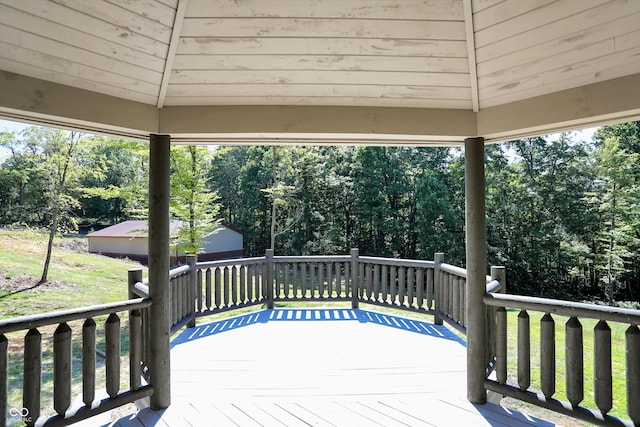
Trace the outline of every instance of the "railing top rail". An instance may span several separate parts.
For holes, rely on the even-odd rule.
[[[461,277],[466,279],[467,275],[466,269],[452,265],[444,263],[443,263],[439,266],[442,271]]]
[[[558,300],[544,298],[525,296],[506,294],[489,294],[484,296],[484,302],[488,305],[500,307],[505,307],[542,312],[572,317],[590,318],[629,324],[640,324],[640,310],[629,309]]]
[[[415,267],[434,268],[436,264],[431,260],[416,260],[393,258],[374,257],[364,256],[360,256],[359,261],[364,263],[377,264],[389,265],[398,266]]]
[[[169,276],[171,278],[175,277],[181,274],[183,274],[189,272],[191,266],[187,265],[183,265],[172,269],[170,269]]]
[[[237,258],[225,260],[219,260],[202,262],[198,262],[195,266],[199,269],[202,269],[214,267],[218,267],[236,265],[246,265],[253,264],[266,261],[266,257],[262,257],[242,258]]]
[[[346,255],[315,255],[311,256],[274,256],[273,259],[274,262],[284,263],[301,262],[342,262],[350,260],[352,256]]]
[[[29,329],[66,322],[85,319],[91,317],[113,313],[114,312],[127,311],[144,308],[151,306],[151,300],[144,298],[137,298],[128,300],[79,308],[25,316],[10,319],[0,320],[0,334],[5,333]]]
[[[130,290],[136,295],[143,298],[149,298],[149,289],[148,285],[143,282],[136,282]]]
[[[491,294],[496,292],[502,288],[502,284],[500,281],[496,280],[492,280],[487,283],[486,288],[486,292]]]

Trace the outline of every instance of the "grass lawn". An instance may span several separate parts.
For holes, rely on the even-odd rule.
[[[141,268],[140,264],[86,253],[83,248],[87,246],[83,239],[60,238],[56,239],[50,266],[48,283],[37,285],[42,272],[42,264],[46,253],[47,235],[32,231],[10,231],[0,230],[0,319],[113,302],[127,299],[127,270],[134,268]],[[9,342],[9,374],[8,397],[9,407],[22,408],[22,375],[24,330],[6,335]],[[56,326],[38,328],[42,335],[42,414],[52,414],[53,384],[53,360],[52,353],[53,333]],[[69,323],[73,333],[73,396],[79,396],[81,389],[81,321]],[[121,313],[121,389],[128,389],[128,322],[127,313]],[[104,350],[104,323],[106,316],[94,318],[97,325],[96,332],[97,348]],[[104,359],[97,355],[96,385],[98,389],[103,388],[105,375]],[[23,425],[16,419],[8,419],[8,425]]]

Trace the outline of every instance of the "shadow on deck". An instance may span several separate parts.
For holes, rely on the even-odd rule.
[[[494,404],[474,405],[466,401],[466,353],[464,340],[446,327],[414,319],[359,309],[324,308],[320,309],[284,309],[266,310],[215,321],[182,331],[172,342],[172,406],[161,412],[147,408],[109,424],[115,426],[276,426],[392,426],[551,426],[555,424],[526,416]]]

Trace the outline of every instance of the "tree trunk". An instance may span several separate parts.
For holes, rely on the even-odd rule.
[[[43,271],[41,278],[38,284],[46,283],[47,280],[49,267],[52,253],[53,245],[54,238],[56,233],[59,219],[59,211],[58,207],[55,207],[52,212],[51,224],[49,232],[49,236],[46,256],[44,264]]]

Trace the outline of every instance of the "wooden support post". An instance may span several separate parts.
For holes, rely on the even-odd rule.
[[[189,277],[189,292],[186,294],[189,296],[188,301],[189,314],[190,314],[192,318],[187,324],[187,328],[194,328],[196,325],[196,305],[198,278],[197,255],[190,254],[186,256],[186,261],[190,268]]]
[[[486,403],[487,394],[483,384],[486,377],[486,362],[485,357],[487,353],[486,310],[483,300],[486,290],[486,216],[485,193],[484,152],[484,138],[465,138],[465,196],[466,202],[465,219],[467,274],[467,305],[466,310],[467,332],[467,397],[470,402],[481,404]]]
[[[434,325],[443,325],[443,319],[439,314],[443,309],[443,293],[444,289],[442,273],[440,267],[444,262],[444,253],[434,253],[434,266],[433,283],[434,287],[433,291],[434,305]]]
[[[357,309],[359,306],[359,290],[360,286],[359,279],[359,249],[355,248],[351,248],[351,286],[352,308]]]
[[[264,279],[266,283],[266,303],[267,309],[274,309],[274,282],[273,278],[274,266],[273,260],[274,254],[274,249],[266,249],[266,270]]]
[[[147,362],[149,367],[151,384],[155,389],[150,401],[151,408],[155,410],[166,408],[171,404],[170,357],[171,297],[169,283],[170,252],[169,231],[170,171],[170,136],[153,134],[150,137],[149,182],[149,217],[148,222],[149,234],[148,247],[149,291],[152,302],[150,309],[150,321],[149,358]]]

